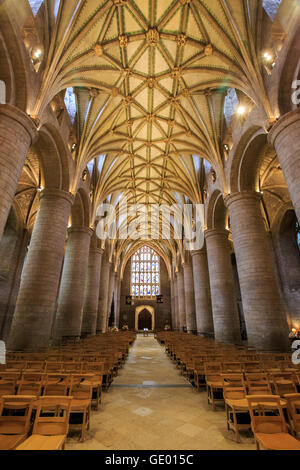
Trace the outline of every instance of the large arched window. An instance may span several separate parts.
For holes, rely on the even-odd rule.
[[[156,295],[160,295],[160,259],[154,250],[149,247],[144,246],[133,255],[131,259],[131,295],[137,297],[155,297]]]
[[[298,221],[296,223],[296,236],[297,244],[299,252],[300,252],[300,225]]]

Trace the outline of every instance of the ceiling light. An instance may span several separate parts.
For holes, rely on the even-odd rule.
[[[240,107],[239,105],[236,111],[239,116],[243,116],[244,115],[246,111],[246,107],[244,105],[240,105]]]
[[[41,57],[42,53],[41,48],[40,50],[39,48],[35,50],[33,55],[35,59],[39,59]]]
[[[266,50],[263,54],[263,58],[268,62],[271,62],[273,60],[273,56],[267,51]]]

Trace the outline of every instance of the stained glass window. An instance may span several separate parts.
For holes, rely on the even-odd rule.
[[[299,222],[296,222],[296,235],[297,243],[299,251],[300,253],[300,226]]]
[[[31,7],[32,11],[34,15],[35,16],[36,16],[40,8],[40,7],[44,0],[29,0],[29,3]]]
[[[160,257],[150,247],[144,246],[133,255],[131,261],[131,295],[138,297],[154,297],[160,294]]]
[[[269,16],[272,20],[273,21],[276,15],[282,1],[283,0],[263,0],[263,6],[265,10]]]

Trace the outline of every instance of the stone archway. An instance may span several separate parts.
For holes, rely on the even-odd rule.
[[[154,307],[147,305],[142,305],[137,307],[136,306],[135,315],[135,330],[138,331],[139,327],[139,319],[140,315],[144,313],[145,311],[151,315],[151,328],[148,329],[150,330],[154,330],[155,328],[155,312]]]

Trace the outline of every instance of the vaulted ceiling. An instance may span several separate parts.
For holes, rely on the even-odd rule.
[[[201,202],[201,188],[192,155],[199,155],[209,161],[221,177],[224,127],[223,108],[227,86],[237,88],[259,105],[263,105],[268,117],[271,113],[264,88],[258,56],[260,52],[262,5],[259,0],[152,0],[69,0],[61,2],[52,34],[52,41],[45,68],[43,85],[32,114],[41,115],[45,107],[56,94],[68,87],[75,87],[77,95],[80,145],[77,156],[78,176],[90,160],[102,154],[108,155],[100,184],[101,200],[116,191],[122,191],[132,203],[174,203],[176,193],[186,196],[194,202]]]

